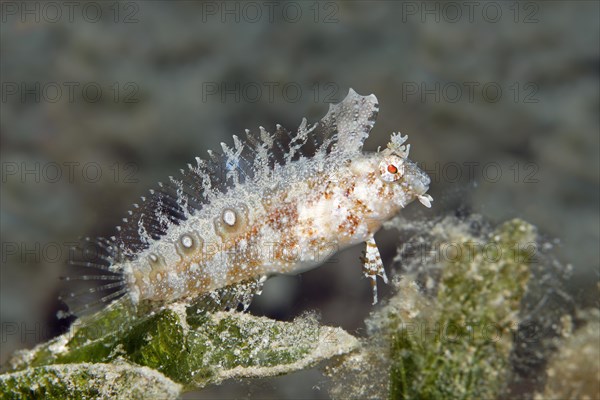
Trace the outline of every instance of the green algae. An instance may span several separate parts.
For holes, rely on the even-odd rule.
[[[146,317],[130,320],[130,327],[119,323],[130,309],[126,306],[117,304],[99,314],[75,323],[71,331],[31,350],[18,352],[11,361],[10,372],[0,376],[0,394],[4,397],[20,398],[37,382],[42,382],[42,395],[51,398],[101,398],[100,391],[115,391],[107,387],[116,384],[113,380],[94,379],[97,391],[90,387],[90,380],[85,378],[89,369],[101,365],[107,373],[114,375],[119,373],[109,370],[113,365],[132,373],[142,365],[183,390],[192,390],[230,378],[271,376],[296,371],[330,358],[353,350],[359,342],[341,329],[320,326],[314,317],[304,316],[290,323],[277,321],[236,312],[188,313],[185,304],[174,303]],[[54,375],[68,367],[68,376],[63,382]],[[126,387],[138,381],[125,379],[118,381]],[[115,321],[116,330],[110,330],[111,321]]]
[[[89,364],[75,364],[53,365],[31,368],[16,373],[0,375],[0,391],[3,399],[61,399],[121,398],[136,399],[151,398],[176,399],[181,389],[181,386],[149,368],[129,365],[109,364]]]
[[[590,400],[600,398],[600,311],[597,307],[578,312],[574,322],[570,317],[563,318],[564,329],[562,337],[557,339],[558,352],[550,358],[548,365],[548,381],[543,392],[536,394],[535,400],[550,399],[583,399]]]
[[[519,220],[514,220],[504,224],[491,234],[484,246],[479,246],[470,239],[453,243],[456,248],[454,256],[446,260],[439,283],[434,307],[409,320],[402,320],[391,340],[390,398],[492,398],[498,395],[503,386],[512,346],[512,335],[517,326],[517,313],[530,276],[528,263],[532,260],[528,251],[530,243],[535,243],[535,231],[531,225]],[[417,334],[407,331],[406,324],[427,329],[426,334]]]
[[[497,228],[478,235],[470,233],[467,224],[450,218],[433,226],[420,242],[428,245],[423,257],[411,256],[412,265],[404,265],[406,273],[394,277],[392,284],[396,293],[382,308],[374,312],[366,322],[368,335],[359,351],[327,370],[333,382],[331,394],[336,399],[453,399],[498,398],[506,388],[510,367],[514,336],[520,321],[519,312],[529,281],[536,248],[537,233],[533,226],[521,220],[508,221]]]

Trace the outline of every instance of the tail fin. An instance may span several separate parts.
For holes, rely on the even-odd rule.
[[[99,310],[108,304],[124,296],[128,290],[127,283],[123,274],[116,266],[120,259],[118,248],[113,241],[103,238],[92,239],[88,237],[81,240],[79,245],[71,249],[68,264],[70,268],[69,275],[60,278],[65,283],[59,299],[68,306],[69,311],[60,313],[58,318],[65,318],[73,315],[82,316]]]

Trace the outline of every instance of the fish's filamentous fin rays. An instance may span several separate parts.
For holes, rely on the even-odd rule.
[[[78,245],[71,248],[69,254],[68,265],[77,268],[65,276],[61,276],[61,280],[69,285],[61,289],[59,300],[65,303],[69,308],[69,313],[62,311],[58,314],[62,319],[74,315],[80,316],[93,312],[122,297],[126,294],[128,289],[123,272],[119,270],[117,266],[122,259],[121,250],[114,240],[103,238],[93,238],[87,237],[80,240]]]

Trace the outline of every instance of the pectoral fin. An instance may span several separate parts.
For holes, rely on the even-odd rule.
[[[363,272],[367,278],[371,279],[373,290],[373,304],[376,304],[378,300],[377,291],[377,286],[376,277],[380,275],[386,284],[388,283],[388,279],[386,275],[379,251],[373,236],[366,241],[366,249],[362,258],[363,264]]]

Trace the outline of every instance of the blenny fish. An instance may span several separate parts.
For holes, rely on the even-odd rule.
[[[362,261],[364,275],[372,280],[373,304],[377,302],[377,276],[388,282],[374,236],[384,222],[392,218],[405,206],[416,199],[429,208],[433,199],[427,193],[431,179],[408,158],[410,145],[404,145],[407,137],[393,133],[386,149],[370,153],[362,152],[363,145],[375,123],[379,108],[376,96],[361,96],[351,89],[340,104],[331,104],[327,113],[319,122],[309,125],[304,118],[296,132],[289,132],[278,124],[273,135],[261,127],[256,134],[247,130],[243,139],[233,135],[233,147],[222,143],[222,154],[210,151],[208,161],[198,158],[165,184],[161,183],[137,204],[112,238],[87,240],[99,249],[93,261],[71,261],[75,265],[94,268],[103,272],[65,279],[72,280],[99,281],[103,283],[83,292],[103,296],[82,309],[97,303],[109,303],[125,296],[135,305],[142,301],[165,303],[197,298],[225,288],[233,288],[247,300],[268,275],[297,273],[319,265],[340,249],[366,241],[366,248]],[[67,295],[66,301],[83,293],[74,292]]]

